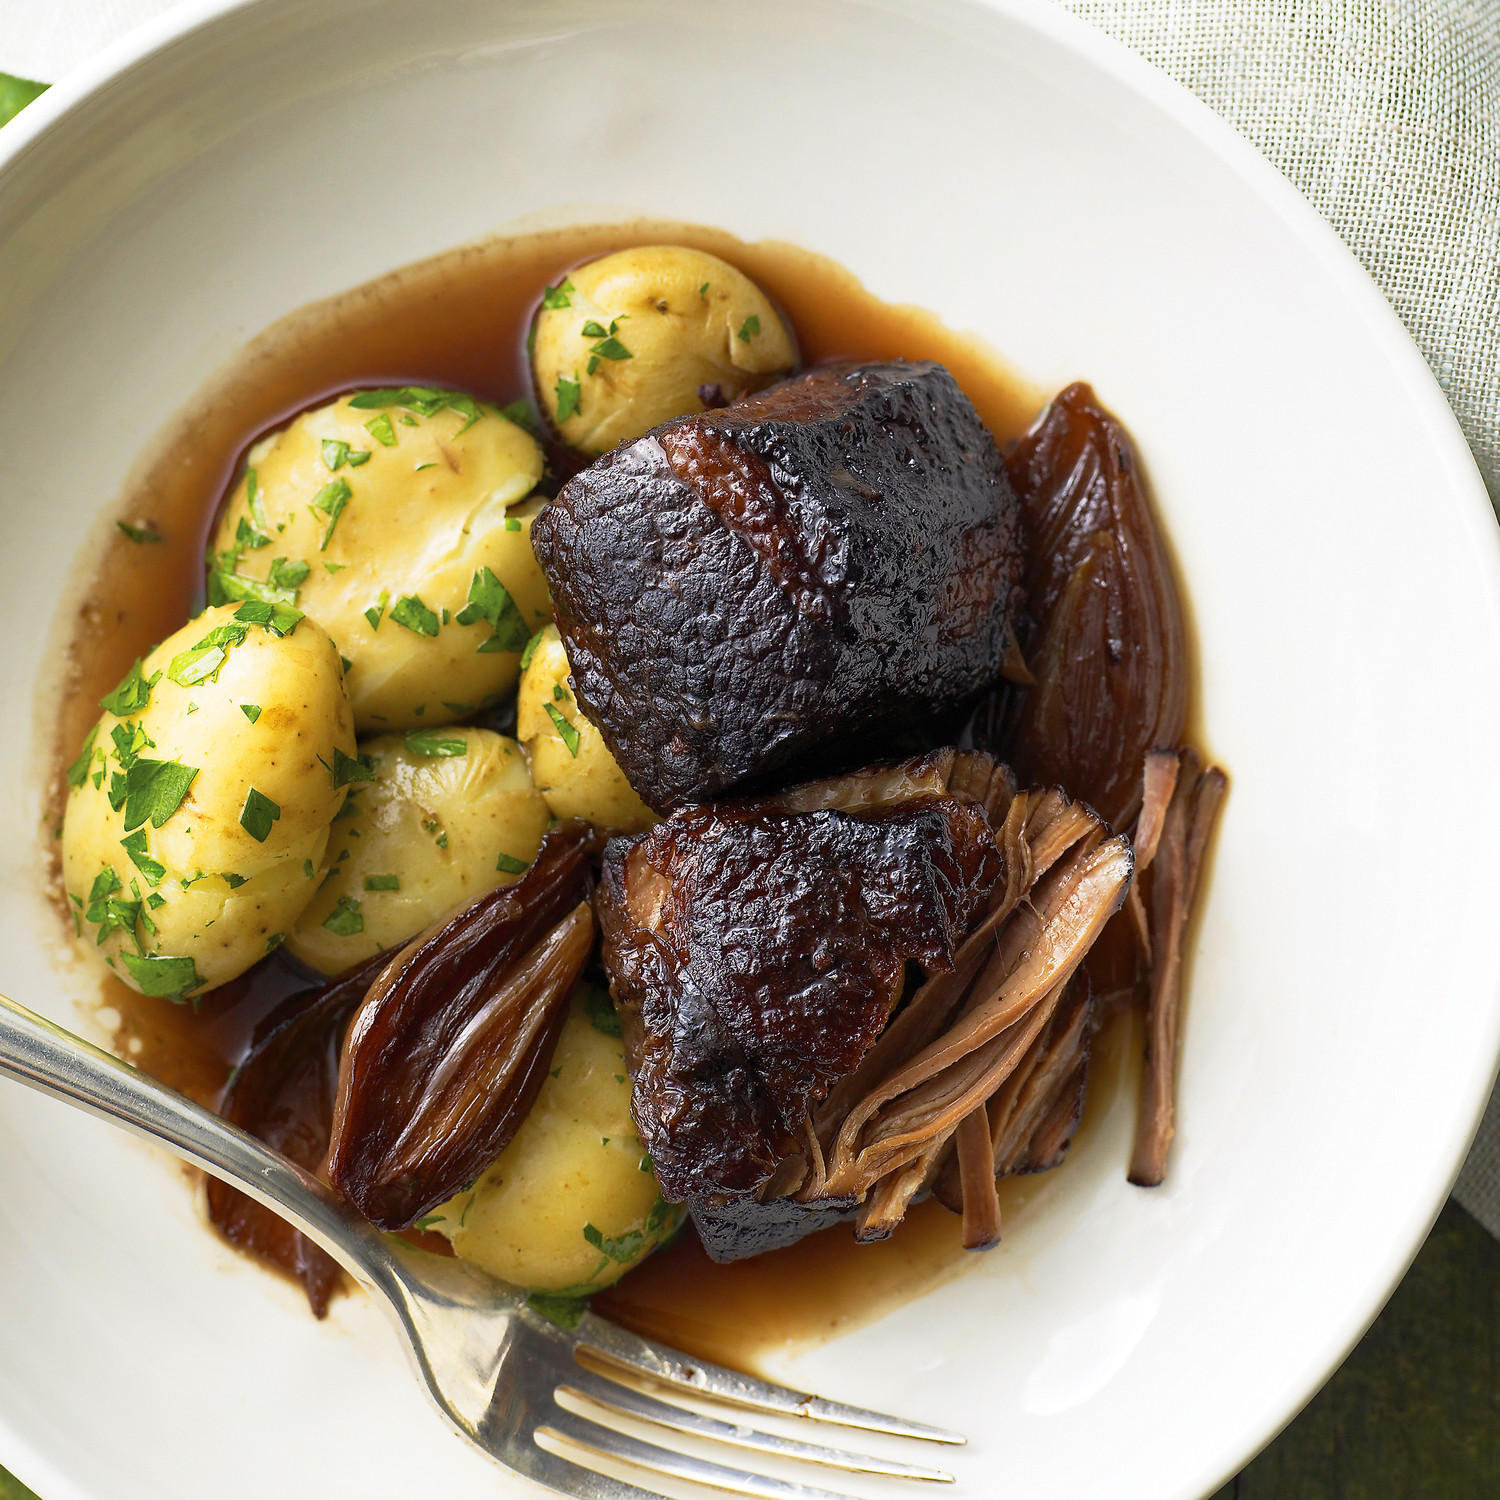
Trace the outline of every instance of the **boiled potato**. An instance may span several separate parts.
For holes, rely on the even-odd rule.
[[[763,292],[739,270],[711,254],[679,246],[645,246],[615,252],[580,267],[547,291],[533,327],[532,358],[535,385],[555,429],[572,447],[594,457],[672,418],[705,409],[699,387],[718,387],[720,405],[793,369],[797,354],[791,334]]]
[[[493,408],[453,393],[408,388],[347,396],[301,416],[255,448],[216,529],[209,561],[209,599],[283,599],[312,616],[331,634],[348,662],[347,684],[359,732],[450,722],[489,705],[514,688],[527,636],[551,617],[546,584],[530,547],[530,525],[544,501],[529,500],[544,467],[541,451],[532,436]]]
[[[549,624],[533,641],[523,674],[517,702],[517,732],[529,755],[532,777],[553,815],[560,819],[576,817],[613,832],[636,832],[652,826],[658,819],[631,787],[597,729],[582,712],[571,692],[569,663],[557,627]]]
[[[63,876],[79,932],[125,982],[145,993],[179,998],[233,979],[278,945],[317,890],[331,823],[344,801],[356,742],[337,649],[323,628],[286,607],[252,602],[209,609],[159,646],[104,700],[105,711],[72,768],[62,839]]]
[[[335,975],[386,949],[399,946],[460,904],[519,877],[535,857],[551,816],[532,783],[523,754],[514,740],[477,727],[449,727],[374,738],[360,746],[374,779],[352,788],[350,800],[334,825],[329,850],[329,872],[289,936],[290,951],[324,974]]]
[[[630,1115],[630,1091],[618,1021],[603,989],[585,984],[576,988],[552,1061],[533,1108],[502,1155],[473,1186],[419,1221],[419,1227],[443,1233],[461,1258],[516,1286],[583,1296],[611,1284],[672,1234],[681,1211],[664,1203]]]

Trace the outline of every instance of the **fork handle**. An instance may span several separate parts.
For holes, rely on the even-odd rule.
[[[101,1049],[0,995],[0,1073],[99,1117],[167,1149],[192,1164],[238,1188],[295,1227],[329,1253],[368,1289],[380,1290],[371,1270],[388,1259],[376,1230],[349,1210],[327,1186],[257,1139]]]

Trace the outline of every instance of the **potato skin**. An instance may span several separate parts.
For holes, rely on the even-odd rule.
[[[472,1188],[457,1195],[418,1223],[449,1238],[458,1256],[517,1286],[584,1296],[614,1282],[675,1232],[682,1211],[663,1202],[632,1122],[623,1047],[608,997],[601,988],[584,984],[576,989],[545,1081],[532,1110],[503,1154]]]
[[[523,674],[517,701],[517,732],[527,751],[533,780],[556,818],[579,817],[601,829],[621,833],[641,832],[659,820],[631,787],[597,729],[584,715],[571,691],[568,659],[557,628],[550,624],[537,636]],[[549,706],[578,736],[572,747],[548,710]]]
[[[341,973],[380,951],[398,947],[457,906],[518,877],[535,856],[551,817],[544,801],[533,785],[520,746],[512,739],[478,727],[447,727],[434,732],[382,736],[363,743],[360,750],[374,762],[375,780],[354,786],[345,812],[334,822],[328,853],[328,873],[289,936],[288,947],[296,957],[328,975]],[[499,869],[501,856],[523,869]],[[423,754],[422,745],[451,752]],[[397,889],[386,888],[391,877],[400,882]],[[451,753],[455,744],[463,744],[463,754]]]
[[[515,686],[525,635],[550,619],[549,595],[529,543],[530,523],[544,502],[528,499],[543,471],[542,453],[532,436],[488,406],[444,407],[428,415],[398,406],[355,408],[348,395],[299,417],[254,448],[215,530],[210,561],[209,598],[268,586],[276,558],[301,579],[285,596],[326,628],[351,664],[346,682],[360,733],[451,722],[497,700]],[[516,607],[500,624],[515,649],[480,651],[497,629],[488,618],[461,625],[455,617],[468,606],[472,580],[482,567],[490,570]]]
[[[176,997],[229,981],[277,947],[317,888],[331,823],[347,796],[330,773],[336,752],[352,756],[356,743],[338,653],[327,633],[307,618],[282,637],[252,623],[238,643],[229,645],[216,677],[186,686],[172,678],[173,663],[220,626],[237,627],[238,604],[209,609],[154,650],[141,666],[140,694],[154,676],[146,701],[133,712],[102,714],[90,743],[90,755],[75,766],[63,825],[63,876],[81,937],[128,985]],[[124,779],[133,748],[135,761],[176,762],[196,770],[185,796],[157,828],[154,816],[127,832],[128,799],[112,808],[111,789]],[[175,990],[162,987],[171,971],[150,965],[133,972],[125,956],[191,960],[197,983]],[[249,804],[252,790],[276,807],[257,818]],[[136,859],[120,842],[128,835],[136,846]]]
[[[661,422],[705,409],[698,387],[717,386],[725,402],[793,370],[797,357],[794,339],[765,294],[739,270],[707,252],[671,245],[635,247],[606,255],[572,271],[546,301],[534,320],[532,358],[534,388],[553,426],[566,443],[592,458],[639,436]],[[576,382],[576,409],[560,419],[560,401],[569,395],[567,382]]]

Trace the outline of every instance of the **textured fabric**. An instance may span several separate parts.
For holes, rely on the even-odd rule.
[[[0,0],[0,70],[22,78],[51,83],[126,33],[170,8],[176,0]]]
[[[1500,0],[1116,0],[1062,0],[1069,10],[1119,39],[1173,76],[1246,134],[1335,226],[1392,303],[1430,364],[1459,418],[1496,506],[1500,509]]]

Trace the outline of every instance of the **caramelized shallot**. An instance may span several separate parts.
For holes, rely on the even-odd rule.
[[[1126,827],[1139,807],[1141,758],[1154,747],[1179,744],[1187,711],[1189,666],[1180,602],[1165,544],[1142,483],[1140,468],[1127,432],[1082,382],[1063,390],[1007,459],[1007,473],[1021,503],[1030,538],[1024,585],[1034,630],[1025,652],[1036,686],[1007,689],[1007,707],[994,738],[1023,780],[1056,784],[1096,808],[1114,828]]]
[[[370,1221],[387,1230],[402,1229],[476,1179],[500,1155],[525,1117],[546,1073],[572,988],[592,949],[594,929],[589,901],[591,830],[576,820],[553,826],[524,877],[479,898],[408,945],[383,971],[350,1025],[340,1061],[338,1095],[327,1165],[328,1178]]]
[[[346,1023],[387,961],[383,956],[370,960],[342,978],[321,987],[290,996],[268,1014],[257,1029],[248,1054],[235,1071],[219,1107],[221,1116],[269,1145],[309,1172],[317,1173],[327,1153],[334,1107],[340,1046]],[[230,1243],[287,1270],[304,1286],[313,1314],[321,1319],[344,1274],[333,1258],[276,1214],[230,1185],[211,1177],[207,1181],[208,1218]]]

